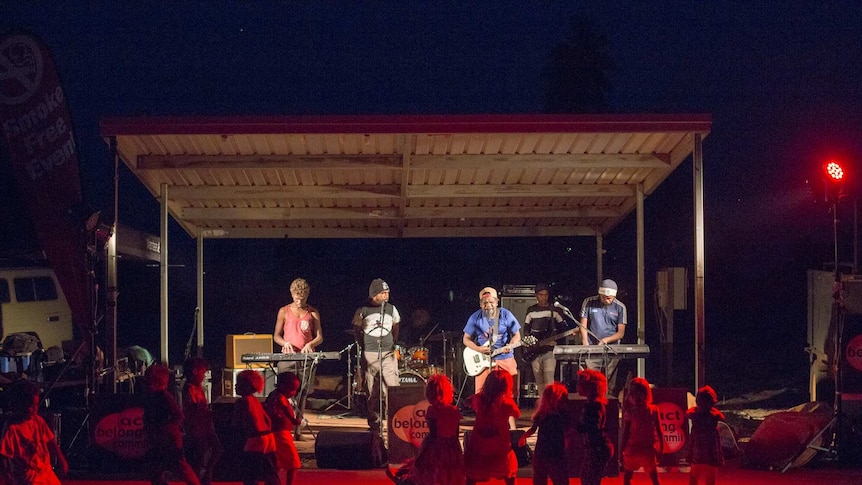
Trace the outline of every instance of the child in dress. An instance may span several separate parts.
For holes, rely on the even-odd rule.
[[[513,382],[511,374],[499,367],[491,370],[480,392],[471,397],[470,404],[475,413],[474,428],[466,445],[465,458],[467,484],[472,485],[479,481],[486,481],[492,479],[503,479],[507,485],[514,485],[518,467],[516,454],[512,448],[509,419],[520,417],[520,411],[512,398]]]
[[[425,417],[429,428],[429,433],[423,440],[408,477],[418,485],[463,485],[465,481],[464,457],[459,440],[459,430],[461,414],[457,407],[453,406],[454,390],[451,382],[445,374],[435,374],[430,376],[426,384],[425,393],[429,406]]]
[[[566,462],[565,439],[568,417],[566,412],[565,405],[568,400],[568,390],[562,383],[554,382],[547,385],[543,391],[532,419],[532,425],[519,439],[518,445],[522,447],[526,445],[527,438],[538,430],[538,434],[535,448],[532,459],[534,485],[546,485],[550,478],[552,485],[565,485],[569,483]]]
[[[279,485],[279,479],[276,464],[276,442],[271,429],[271,421],[260,402],[253,394],[261,392],[264,387],[264,380],[261,374],[249,368],[239,373],[236,378],[236,392],[242,397],[234,404],[233,421],[236,427],[245,438],[244,446],[242,451],[241,470],[244,485],[255,485],[262,479],[266,485]]]
[[[182,429],[183,413],[173,396],[167,389],[171,371],[163,364],[156,364],[147,368],[145,374],[145,391],[143,397],[143,429],[146,434],[149,447],[147,454],[148,469],[151,473],[150,482],[154,484],[167,485],[166,473],[171,471],[188,484],[199,485],[199,480],[184,456],[183,449],[183,433]]]
[[[613,453],[613,446],[607,435],[606,426],[607,380],[601,372],[594,370],[587,369],[578,372],[577,392],[587,399],[577,430],[583,436],[584,452],[580,478],[583,485],[600,485],[605,468]]]
[[[696,397],[696,406],[687,410],[685,417],[684,429],[687,433],[688,453],[688,460],[691,465],[689,483],[691,485],[696,485],[701,480],[708,485],[714,485],[716,480],[718,466],[723,464],[724,460],[719,433],[717,427],[719,422],[726,421],[723,413],[714,407],[717,401],[717,396],[714,390],[709,386],[704,386],[698,390]]]
[[[198,473],[199,479],[203,485],[209,485],[212,481],[213,469],[224,450],[215,430],[213,415],[206,397],[202,384],[209,366],[206,360],[200,357],[193,357],[186,360],[183,365],[183,370],[185,381],[182,392],[182,407],[185,418],[183,422],[183,426],[185,433],[185,447],[187,458],[194,471]]]
[[[624,470],[624,485],[630,485],[634,472],[642,467],[649,476],[654,485],[658,485],[659,481],[656,467],[663,450],[663,442],[658,407],[652,404],[652,393],[648,381],[637,376],[630,383],[626,399],[626,408],[623,415],[623,424],[621,442],[621,460]]]
[[[27,380],[20,380],[8,387],[6,391],[8,400],[7,409],[8,414],[6,428],[0,441],[0,455],[3,475],[0,479],[1,483],[37,483],[47,485],[60,485],[60,481],[51,466],[51,458],[55,459],[62,475],[68,473],[68,464],[58,445],[54,434],[43,419],[38,413],[40,398],[38,386]]]
[[[297,417],[289,399],[296,397],[300,387],[299,377],[294,372],[283,372],[278,375],[276,389],[271,392],[267,398],[264,407],[272,422],[272,429],[276,444],[276,461],[278,470],[284,477],[283,484],[289,485],[293,483],[297,471],[302,465],[293,438],[293,431],[295,427],[301,425],[301,419]]]

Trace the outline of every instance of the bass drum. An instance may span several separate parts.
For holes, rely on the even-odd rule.
[[[425,377],[419,372],[411,369],[408,369],[400,371],[399,376],[399,381],[401,386],[424,386],[426,381]]]

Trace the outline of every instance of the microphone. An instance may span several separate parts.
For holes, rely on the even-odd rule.
[[[555,301],[553,305],[556,307],[561,309],[566,312],[571,313],[569,309],[568,308],[557,301]]]

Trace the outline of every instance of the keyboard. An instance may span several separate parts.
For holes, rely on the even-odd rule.
[[[294,353],[267,353],[261,352],[241,354],[241,362],[246,363],[264,363],[286,361],[326,360],[339,360],[342,355],[336,351],[330,352]]]
[[[647,344],[611,344],[609,351],[605,346],[599,345],[558,345],[554,347],[554,356],[556,360],[578,360],[590,358],[601,358],[606,356],[615,358],[628,359],[644,358],[650,356],[650,350]]]

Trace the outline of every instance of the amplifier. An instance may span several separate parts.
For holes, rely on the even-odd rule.
[[[242,354],[257,353],[273,353],[273,342],[271,334],[240,334],[238,335],[226,335],[225,368],[243,369],[248,368],[265,368],[269,367],[269,363],[256,363],[246,364],[241,361]]]
[[[535,297],[535,285],[503,285],[502,296],[524,296]]]

